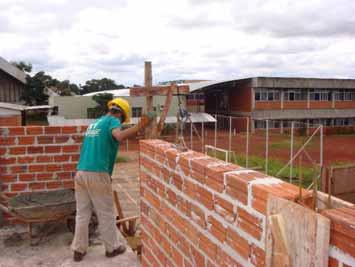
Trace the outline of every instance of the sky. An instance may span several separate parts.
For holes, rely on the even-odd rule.
[[[35,72],[43,70],[56,78],[83,84],[88,80],[108,77],[123,85],[143,84],[144,74],[144,61],[152,61],[153,71],[153,83],[170,80],[191,79],[224,80],[260,76],[299,77],[355,78],[355,0],[349,0],[210,0],[53,0],[0,0],[0,56],[9,61],[23,61],[32,63]]]

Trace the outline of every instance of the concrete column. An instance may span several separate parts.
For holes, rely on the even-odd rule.
[[[280,120],[280,133],[283,134],[284,132],[283,124],[283,120]]]
[[[251,109],[254,110],[255,108],[255,91],[253,87],[251,87]]]
[[[334,110],[335,106],[335,92],[333,91],[331,91],[331,96],[332,100],[331,98],[332,103],[332,107]]]
[[[310,91],[308,88],[307,93],[307,109],[310,109]]]
[[[281,105],[281,109],[284,109],[284,90],[280,90],[280,95]]]
[[[251,117],[250,122],[250,131],[251,133],[255,133],[255,119],[254,121]]]

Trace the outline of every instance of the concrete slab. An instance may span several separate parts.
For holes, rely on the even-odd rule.
[[[24,267],[33,266],[50,267],[54,266],[63,267],[82,267],[86,266],[99,267],[119,266],[124,267],[140,266],[137,256],[132,252],[130,248],[122,255],[110,259],[105,257],[104,252],[104,248],[98,237],[92,239],[88,252],[83,261],[79,263],[75,263],[72,258],[73,255],[70,246],[73,236],[66,228],[64,224],[58,224],[54,232],[47,237],[37,246],[34,247],[30,246],[28,237],[26,235],[26,228],[21,226],[12,227],[8,227],[0,229],[0,267]]]

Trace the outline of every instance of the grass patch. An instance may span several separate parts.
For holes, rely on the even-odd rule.
[[[116,157],[116,158],[115,162],[118,163],[125,163],[130,161],[130,158],[126,156],[120,155],[118,154]]]
[[[276,177],[288,182],[289,181],[290,167],[285,168],[277,177],[276,174],[283,168],[286,163],[282,161],[275,159],[269,159],[268,166],[268,175]],[[302,167],[303,187],[307,187],[311,184],[314,177],[319,175],[319,171],[317,168],[307,167]],[[265,159],[261,157],[257,156],[250,156],[248,162],[248,168],[254,169],[259,171],[264,172],[265,168]],[[232,159],[232,163],[245,167],[246,165],[246,156],[240,156],[236,155],[231,157]],[[299,180],[298,178],[300,175],[300,168],[294,165],[293,170],[293,183],[297,185]],[[218,151],[216,153],[216,158],[224,160],[225,154]],[[213,150],[207,154],[214,158],[215,154]]]

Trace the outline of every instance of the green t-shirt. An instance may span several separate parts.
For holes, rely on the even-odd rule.
[[[113,170],[115,162],[117,151],[119,147],[119,143],[112,135],[112,130],[116,128],[120,128],[121,124],[119,120],[111,115],[106,115],[101,117],[91,124],[89,126],[86,131],[84,140],[81,149],[80,158],[77,166],[77,170],[85,171],[100,172],[106,172],[112,175]]]

